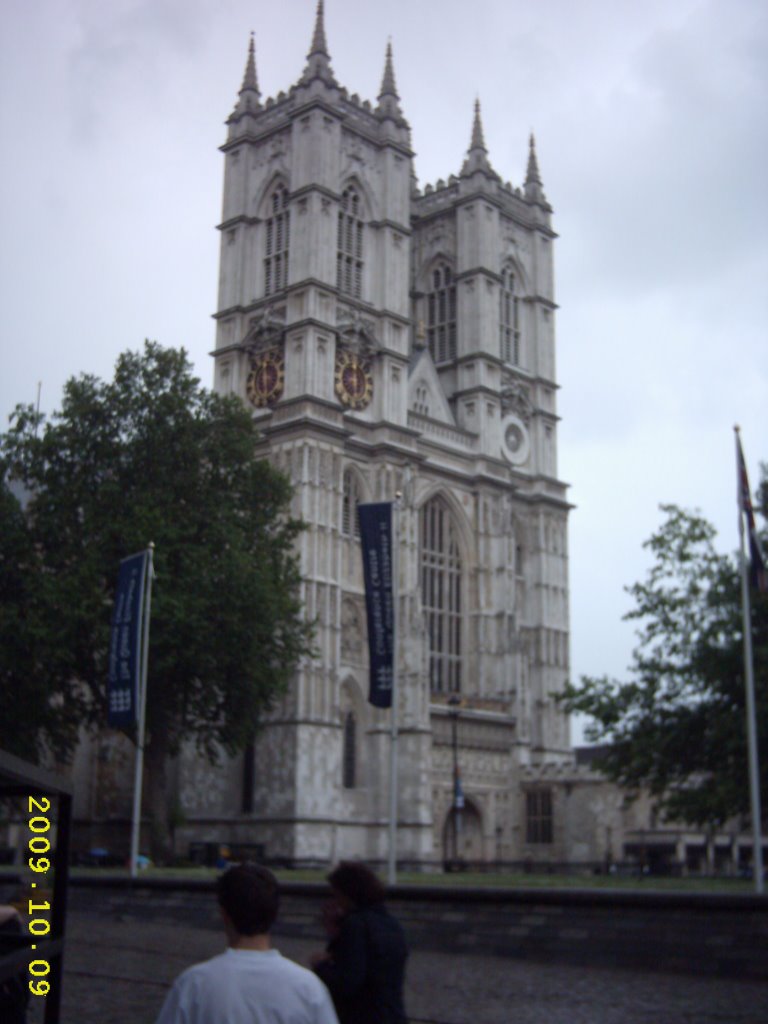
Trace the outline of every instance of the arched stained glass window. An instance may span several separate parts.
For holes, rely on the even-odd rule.
[[[340,203],[338,225],[337,254],[337,286],[339,290],[357,298],[361,297],[363,266],[363,230],[362,205],[359,193],[353,185],[344,190]]]
[[[265,257],[264,263],[265,273],[265,294],[269,295],[283,289],[287,285],[290,232],[289,206],[289,197],[287,189],[280,185],[271,196],[270,214],[266,222]]]
[[[462,568],[457,530],[446,504],[438,497],[425,504],[420,513],[420,570],[422,606],[426,617],[430,651],[430,687],[433,692],[459,692],[461,687],[462,635]]]
[[[446,264],[441,264],[432,272],[429,293],[427,297],[427,338],[430,351],[435,362],[440,363],[456,359],[456,288],[450,267]]]

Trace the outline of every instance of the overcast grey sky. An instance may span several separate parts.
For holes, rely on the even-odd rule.
[[[391,36],[401,105],[411,125],[421,186],[459,172],[469,142],[474,99],[479,96],[490,159],[503,178],[519,186],[524,178],[528,133],[535,130],[541,175],[555,212],[560,402],[560,476],[571,484],[572,661],[574,674],[623,674],[633,647],[633,629],[620,620],[629,603],[622,588],[642,576],[647,561],[641,545],[660,522],[660,501],[698,508],[718,526],[723,551],[738,544],[732,425],[739,421],[753,486],[768,449],[768,7],[765,0],[492,0],[387,0],[326,0],[326,34],[337,79],[351,91],[373,100],[379,91],[386,41]],[[38,0],[5,4],[0,50],[0,97],[3,138],[0,240],[0,414],[3,424],[18,401],[34,402],[42,380],[42,409],[58,408],[65,379],[83,371],[110,378],[117,354],[149,337],[167,346],[186,346],[204,384],[211,386],[216,293],[224,123],[241,84],[250,30],[256,33],[258,75],[263,98],[291,87],[303,69],[314,22],[315,0]]]

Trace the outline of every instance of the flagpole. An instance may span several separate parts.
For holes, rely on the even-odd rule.
[[[753,873],[755,884],[755,891],[759,894],[763,892],[763,872],[761,806],[754,683],[751,619],[751,611],[745,547],[744,524],[745,507],[742,495],[744,484],[742,473],[743,453],[740,443],[739,428],[734,427],[736,435],[739,509],[740,562],[744,650],[748,752],[750,789],[750,800],[753,840]]]
[[[390,777],[389,842],[388,859],[388,885],[395,885],[397,876],[397,818],[398,796],[398,727],[397,718],[398,670],[399,566],[398,552],[399,546],[399,517],[401,492],[397,491],[392,506],[392,553],[391,557],[393,614],[392,615],[392,675],[391,708]]]
[[[148,556],[145,589],[142,649],[138,702],[138,729],[135,768],[133,812],[130,860],[130,874],[133,879],[137,877],[142,794],[146,706],[149,633],[153,571],[154,542],[148,545]]]

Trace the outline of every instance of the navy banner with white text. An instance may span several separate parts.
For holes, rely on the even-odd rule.
[[[358,512],[362,548],[370,660],[370,678],[369,703],[380,708],[389,708],[392,704],[393,671],[394,663],[394,628],[392,502],[358,504]]]
[[[126,728],[136,724],[138,716],[138,701],[141,664],[142,615],[144,601],[148,552],[145,551],[121,560],[113,614],[110,645],[107,694],[108,698],[108,725],[113,728]]]

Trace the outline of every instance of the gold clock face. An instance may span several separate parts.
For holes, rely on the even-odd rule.
[[[246,394],[254,406],[261,407],[274,405],[282,396],[284,388],[284,365],[281,353],[275,350],[271,350],[261,354],[251,361],[251,369],[246,381]]]
[[[373,381],[370,364],[352,353],[343,351],[337,354],[335,376],[335,391],[343,405],[355,410],[361,410],[368,406],[372,398],[373,388]]]

